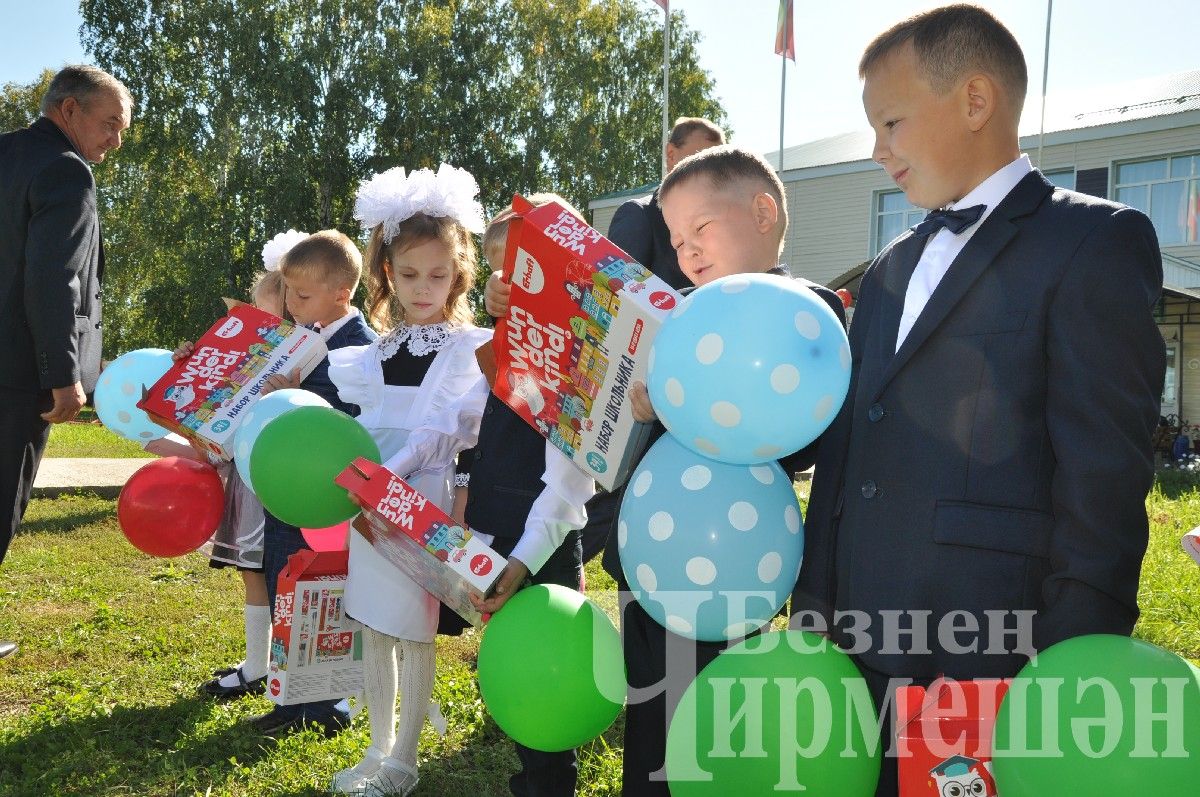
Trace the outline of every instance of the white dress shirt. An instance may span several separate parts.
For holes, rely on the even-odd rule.
[[[907,287],[895,348],[899,349],[932,295],[952,264],[971,238],[995,208],[1032,169],[1028,156],[1022,155],[1015,160],[998,170],[959,201],[952,204],[949,209],[956,210],[982,204],[986,206],[978,221],[957,235],[944,227],[929,238]]]
[[[351,307],[348,313],[335,321],[326,326],[319,327],[318,330],[323,340],[328,341],[337,331],[354,318],[362,314],[356,307]]]

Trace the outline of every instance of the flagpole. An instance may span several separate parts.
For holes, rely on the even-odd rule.
[[[786,71],[787,55],[785,46],[784,51],[781,55],[781,96],[779,136],[779,162],[778,171],[781,176],[784,169],[784,142],[786,83]]]
[[[1052,10],[1053,0],[1047,0],[1047,10],[1044,53],[1043,76],[1041,103],[1041,115],[1039,132],[1038,153],[1037,160],[1039,169],[1042,169],[1042,161],[1044,141],[1046,100],[1047,92]]]
[[[661,170],[664,179],[668,171],[665,151],[668,141],[670,128],[669,113],[669,73],[670,51],[670,15],[668,3],[662,3],[664,14],[664,37],[663,88],[662,144],[660,150],[662,157]]]

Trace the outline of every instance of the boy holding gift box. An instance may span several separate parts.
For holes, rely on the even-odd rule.
[[[319,330],[329,350],[368,344],[378,336],[366,325],[360,312],[350,304],[361,275],[362,264],[360,251],[347,236],[336,230],[325,230],[313,234],[290,249],[282,260],[280,268],[284,278],[286,307],[298,323]],[[277,734],[311,722],[321,726],[326,733],[335,733],[350,722],[344,701],[317,701],[310,703],[275,707],[264,714],[251,717],[249,723],[265,734]],[[274,606],[278,578],[292,554],[309,547],[298,528],[284,523],[265,511],[263,568],[270,605]],[[269,390],[297,387],[314,392],[329,402],[330,406],[356,416],[359,408],[341,401],[328,375],[329,362],[327,357],[301,382],[297,374],[272,376],[267,382]]]
[[[698,287],[723,276],[742,273],[771,273],[787,279],[789,271],[778,261],[787,224],[785,190],[772,168],[758,155],[736,147],[718,145],[682,160],[662,183],[658,196],[683,273]],[[622,636],[630,691],[626,710],[623,773],[624,795],[669,795],[664,765],[667,730],[676,704],[697,673],[727,647],[728,643],[689,640],[662,627],[629,595],[615,544],[609,544],[604,553],[604,566],[622,591]],[[508,311],[509,288],[495,274],[488,282],[487,307],[502,314]],[[635,419],[645,422],[655,419],[644,385],[635,381],[630,392]],[[789,475],[808,467],[813,461],[815,443],[781,463]],[[844,307],[833,291],[803,280],[831,309],[844,324]],[[666,430],[658,426],[655,437]]]

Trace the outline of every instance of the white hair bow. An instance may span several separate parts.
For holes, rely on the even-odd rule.
[[[384,242],[390,242],[398,232],[400,224],[417,213],[423,213],[430,216],[452,218],[471,233],[482,233],[484,229],[483,209],[477,198],[479,187],[474,177],[467,170],[442,163],[436,173],[425,167],[407,174],[403,167],[396,167],[378,174],[368,180],[362,181],[356,198],[354,215],[368,230],[382,224]]]
[[[262,258],[264,266],[267,271],[277,271],[284,256],[299,242],[309,237],[309,233],[290,229],[274,236],[264,247],[262,253]]]

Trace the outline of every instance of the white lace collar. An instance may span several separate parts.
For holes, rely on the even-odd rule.
[[[386,361],[396,354],[404,343],[411,355],[419,357],[439,351],[449,343],[459,328],[445,322],[435,324],[419,325],[402,324],[381,339],[379,345],[382,360]]]

